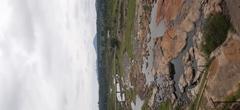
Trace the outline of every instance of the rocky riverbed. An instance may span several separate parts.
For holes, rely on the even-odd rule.
[[[133,43],[134,58],[130,60],[126,57],[124,61],[125,68],[127,75],[124,80],[127,87],[132,89],[136,92],[135,97],[135,103],[133,99],[131,103],[132,109],[137,110],[141,108],[152,110],[158,109],[160,104],[167,101],[171,103],[173,108],[178,107],[182,109],[190,108],[191,104],[196,100],[203,89],[201,87],[202,79],[204,79],[204,74],[208,72],[207,67],[209,62],[205,54],[202,50],[202,44],[204,43],[203,34],[203,28],[206,18],[211,15],[217,13],[225,13],[226,3],[222,0],[144,0],[146,1],[138,0],[137,3],[135,29],[136,32]],[[210,85],[206,85],[209,86],[205,96],[214,96],[214,92],[215,88]],[[214,52],[212,57],[219,57],[218,60],[226,54]],[[234,65],[235,69],[239,66],[238,63]],[[220,86],[216,83],[219,79],[215,79],[216,86]],[[236,44],[229,41],[230,44],[234,45]],[[236,86],[239,83],[233,82]],[[231,39],[235,39],[236,37],[231,37]],[[234,34],[231,36],[238,36]],[[227,90],[223,93],[229,92]],[[228,52],[229,55],[232,52]],[[237,45],[235,49],[237,49]]]

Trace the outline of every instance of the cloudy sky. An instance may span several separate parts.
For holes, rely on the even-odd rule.
[[[96,54],[93,43],[93,40],[96,33],[96,19],[95,0],[0,0],[0,110],[98,110],[98,88],[96,68]]]

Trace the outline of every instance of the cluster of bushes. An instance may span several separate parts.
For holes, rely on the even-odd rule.
[[[216,13],[218,14],[211,15],[207,18],[204,26],[203,29],[204,33],[203,31],[204,42],[202,46],[202,48],[204,52],[208,57],[213,50],[214,50],[224,42],[227,36],[228,31],[231,25],[230,23],[230,19],[227,16],[220,13]]]
[[[114,38],[111,38],[111,47],[114,48],[120,48],[120,42],[116,37],[112,37]]]

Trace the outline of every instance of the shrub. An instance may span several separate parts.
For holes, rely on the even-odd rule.
[[[119,48],[120,43],[117,38],[111,38],[111,47],[114,48]]]
[[[210,15],[206,20],[206,22],[203,29],[204,33],[203,31],[204,42],[202,46],[202,48],[204,52],[208,57],[213,50],[214,50],[224,42],[227,36],[228,31],[230,27],[230,21],[228,17],[220,13],[216,13],[218,14]]]

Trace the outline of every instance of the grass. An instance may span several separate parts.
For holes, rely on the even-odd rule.
[[[117,53],[116,56],[117,54],[116,64],[117,70],[119,73],[120,77],[122,77],[124,76],[124,72],[123,61],[124,54],[126,51],[129,58],[133,58],[133,46],[132,42],[134,31],[134,26],[135,12],[136,4],[136,0],[128,0],[127,7],[127,15],[125,20],[124,18],[124,23],[125,25],[122,31],[124,32],[123,36],[121,36],[122,40],[121,41],[118,45],[119,45],[119,49],[117,49]],[[125,15],[121,15],[119,16],[123,16]]]
[[[107,109],[109,110],[113,109],[113,110],[117,109],[115,108],[116,106],[116,100],[117,102],[116,97],[116,88],[113,82],[113,77],[114,79],[115,74],[112,75],[111,74],[109,78],[108,78],[110,82],[109,85],[110,85],[108,89],[109,91],[107,103],[108,104]],[[115,73],[116,71],[115,62],[115,58],[114,58],[116,53],[114,52],[112,63],[112,66],[111,73]]]
[[[121,108],[121,106],[118,101],[117,103],[116,94],[116,87],[113,83],[113,79],[117,73],[120,77],[124,77],[124,70],[123,63],[124,53],[127,52],[128,56],[128,57],[133,58],[133,47],[132,42],[134,31],[135,7],[136,9],[136,0],[126,0],[122,1],[118,0],[107,0],[106,3],[106,12],[104,22],[104,34],[102,38],[102,48],[104,49],[102,53],[102,57],[106,70],[102,73],[104,73],[106,78],[104,79],[107,81],[104,81],[106,86],[100,86],[102,87],[106,87],[107,91],[106,94],[105,92],[107,102],[106,100],[107,109],[110,110],[116,110],[120,108]],[[126,92],[126,98],[128,98],[132,101],[133,100],[135,100],[136,94],[136,90],[132,89],[124,92]],[[123,36],[117,36],[118,27],[118,23],[116,22],[120,22],[120,25],[124,24],[124,28],[120,26],[120,31],[123,32]],[[125,10],[122,6],[121,8],[120,5],[124,5],[127,4],[125,7],[127,8],[126,12],[127,14],[125,18],[124,16],[126,15],[122,15]],[[106,37],[108,31],[110,31],[110,38]],[[120,17],[125,19],[120,19],[120,21],[118,21],[119,15]],[[119,42],[117,38],[122,38]],[[120,3],[122,2],[128,2],[126,3]],[[116,47],[116,51],[112,51],[115,49]],[[125,90],[124,87],[123,90]]]
[[[206,20],[206,22],[204,26],[203,31],[204,43],[202,45],[203,52],[208,56],[210,55],[213,50],[214,50],[224,42],[227,36],[227,34],[230,28],[231,27],[229,18],[226,16],[220,13],[216,13],[218,14],[210,15]]]
[[[113,50],[113,47],[118,47],[119,44],[113,45],[113,43],[118,43],[116,39],[116,34],[115,36],[116,30],[116,24],[113,19],[117,19],[117,11],[118,1],[120,0],[109,0],[107,1],[106,2],[106,8],[107,6],[105,21],[106,28],[104,29],[106,34],[108,30],[109,32],[110,30],[110,39],[107,38],[107,34],[103,36],[105,40],[105,46],[104,46],[105,48],[103,54],[104,52],[104,61],[105,61],[104,65],[106,65],[106,71],[107,83],[108,88],[106,89],[108,90],[107,95],[107,99],[106,103],[107,107],[108,110],[116,110],[122,107],[119,105],[121,104],[117,103],[116,94],[116,87],[113,82],[113,79],[115,76],[117,66],[116,68],[115,54],[117,54],[111,50]]]
[[[128,0],[127,10],[127,17],[124,21],[125,26],[122,31],[124,32],[124,36],[120,36],[120,38],[122,38],[121,42],[118,45],[119,49],[118,47],[116,51],[115,63],[116,61],[115,66],[116,72],[119,73],[120,78],[121,77],[124,77],[125,73],[124,72],[123,62],[124,54],[126,51],[128,55],[128,57],[133,58],[133,47],[132,42],[133,36],[132,36],[134,32],[134,22],[135,14],[136,0]],[[125,90],[126,100],[129,104],[130,103],[135,100],[137,94],[135,89],[134,88],[132,89]],[[120,16],[123,16],[125,15],[121,15],[121,13],[120,12]],[[120,22],[122,22],[121,20]]]
[[[229,96],[226,97],[225,101],[238,101],[236,100],[240,99],[240,83],[238,89],[238,90]],[[223,106],[223,110],[228,110],[231,105],[232,104],[226,104]]]
[[[127,102],[135,101],[136,97],[137,94],[135,89],[128,89],[130,90],[126,90],[126,99],[129,101]]]
[[[227,34],[229,30],[231,27],[230,21],[228,17],[220,13],[216,13],[218,14],[211,15],[206,19],[206,23],[204,24],[203,33],[204,42],[202,44],[202,51],[205,53],[207,62],[204,72],[204,73],[200,81],[200,86],[199,90],[200,90],[190,107],[190,110],[198,110],[200,106],[204,91],[207,84],[208,78],[208,70],[211,63],[213,59],[209,59],[209,57],[212,51],[213,51],[218,47],[226,40]]]
[[[226,98],[227,101],[235,101],[239,99],[240,97],[240,87],[235,93],[231,95]]]
[[[127,11],[127,19],[125,20],[126,22],[125,21],[126,26],[124,31],[124,35],[122,44],[123,48],[122,47],[122,52],[125,52],[126,49],[126,53],[127,51],[129,57],[132,58],[133,58],[133,48],[132,41],[134,32],[134,28],[135,12],[136,4],[136,0],[128,0]]]
[[[167,102],[161,102],[159,106],[159,109],[157,110],[173,110],[173,106],[169,100],[165,101]]]

